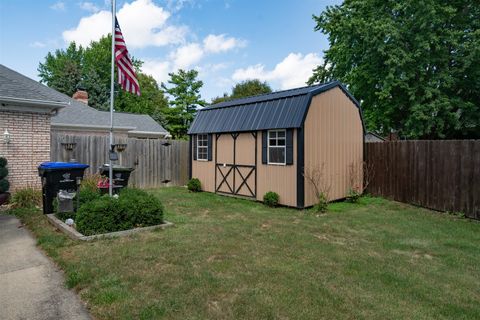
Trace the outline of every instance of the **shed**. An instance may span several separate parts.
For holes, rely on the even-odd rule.
[[[345,198],[350,187],[352,179],[351,168],[362,168],[364,149],[364,129],[360,105],[340,82],[335,81],[327,83],[222,102],[199,110],[188,132],[190,139],[190,176],[199,179],[204,191],[262,200],[265,193],[271,191],[278,193],[282,205],[300,208],[309,207],[316,203],[314,187],[304,176],[304,172],[310,172],[316,169],[322,172],[322,181],[329,185],[328,196],[330,201]]]

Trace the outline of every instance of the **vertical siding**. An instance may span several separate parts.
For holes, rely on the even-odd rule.
[[[236,143],[236,163],[243,165],[255,165],[255,139],[249,131],[248,133],[242,133],[238,135]]]
[[[350,186],[350,180],[349,167],[352,163],[361,169],[363,161],[363,129],[358,109],[352,101],[338,87],[313,97],[305,123],[305,168],[312,168],[324,164],[324,175],[331,187],[329,194],[329,200],[337,200],[345,197]],[[312,185],[305,178],[305,206],[315,205],[316,200]]]
[[[264,194],[269,191],[273,191],[279,194],[280,198],[280,204],[290,206],[297,206],[296,191],[296,174],[297,162],[296,155],[297,151],[296,139],[297,131],[294,129],[294,161],[293,165],[270,165],[262,164],[262,132],[258,131],[257,146],[258,150],[257,159],[257,170],[258,174],[257,183],[257,200],[263,201]]]
[[[221,134],[219,138],[218,137],[217,154],[217,162],[220,164],[224,163],[227,164],[233,164],[233,154],[234,142],[233,137],[228,133],[224,133],[226,134]],[[215,161],[215,149],[212,150],[214,151],[212,154],[212,160]],[[213,134],[213,136],[212,140],[215,140],[215,134]]]
[[[212,161],[202,161],[192,160],[192,178],[197,178],[201,181],[202,190],[210,192],[215,192],[215,146],[216,142],[215,139],[215,135],[213,135],[212,140]],[[193,150],[192,151],[192,158],[193,156]],[[193,143],[191,148],[193,149]]]

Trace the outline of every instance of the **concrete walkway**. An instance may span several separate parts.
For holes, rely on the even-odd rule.
[[[16,217],[0,214],[0,320],[13,319],[91,319],[88,313],[75,293],[65,287],[63,274],[36,246],[36,240],[22,227],[20,222]]]

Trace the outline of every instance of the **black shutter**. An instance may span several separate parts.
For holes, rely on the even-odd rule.
[[[293,153],[294,155],[293,148],[293,129],[287,129],[286,132],[286,165],[290,165],[293,164]]]
[[[268,132],[269,131],[266,130],[262,131],[262,164],[267,164],[267,160],[268,144]]]
[[[197,160],[197,135],[193,135],[193,160]]]
[[[208,134],[208,161],[212,161],[212,134]]]

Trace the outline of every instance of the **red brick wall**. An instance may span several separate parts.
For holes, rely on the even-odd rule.
[[[0,156],[7,157],[9,173],[8,179],[11,185],[10,191],[13,192],[17,189],[29,186],[40,188],[41,184],[37,169],[38,165],[43,162],[50,160],[50,115],[46,114],[28,113],[0,111]],[[3,140],[3,133],[7,128],[11,135],[11,140],[10,144],[5,144]]]

